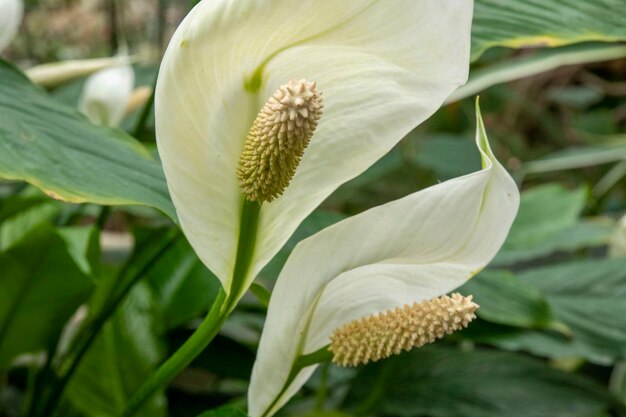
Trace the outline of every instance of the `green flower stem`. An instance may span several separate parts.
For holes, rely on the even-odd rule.
[[[201,324],[184,344],[164,363],[159,367],[131,398],[124,411],[122,416],[127,417],[131,416],[157,391],[166,385],[194,360],[208,345],[218,332],[226,317],[222,312],[222,308],[226,297],[224,290],[220,289],[217,297],[214,301],[212,308]]]
[[[209,344],[219,331],[222,325],[234,308],[246,289],[246,281],[254,251],[261,204],[244,199],[241,212],[240,227],[237,251],[231,286],[227,298],[225,291],[221,289],[208,314],[201,324],[185,343],[153,373],[150,377],[131,398],[121,417],[131,417],[155,392],[164,387],[196,358]]]
[[[329,345],[327,345],[309,354],[298,356],[292,365],[290,373],[286,381],[281,390],[272,403],[268,407],[262,416],[265,416],[273,409],[275,405],[292,383],[300,372],[305,368],[318,364],[328,362],[332,360],[332,354],[328,349]]]

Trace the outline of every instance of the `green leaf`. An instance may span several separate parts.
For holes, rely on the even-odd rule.
[[[154,370],[161,361],[164,349],[154,331],[155,319],[152,313],[155,308],[154,300],[145,284],[138,284],[132,291],[110,321],[105,324],[97,338],[81,362],[75,374],[68,385],[66,393],[71,403],[86,417],[119,416],[130,397]],[[160,393],[149,400],[143,408],[134,415],[138,417],[157,417],[166,415],[166,405],[164,395]]]
[[[626,46],[597,43],[589,44],[574,45],[558,48],[551,48],[537,51],[533,55],[507,59],[491,65],[471,71],[468,82],[455,91],[446,101],[448,104],[477,94],[492,86],[537,75],[567,65],[581,64],[618,59],[626,57]]]
[[[434,171],[438,180],[446,180],[477,171],[481,169],[481,163],[480,156],[475,150],[476,146],[473,141],[466,138],[449,135],[430,135],[422,141],[417,142],[414,161],[420,166]]]
[[[523,0],[518,1],[496,0],[476,0],[472,30],[472,61],[476,60],[487,49],[497,46],[513,48],[538,47],[553,47],[588,41],[617,42],[626,40],[626,27],[623,23],[623,0],[595,0],[582,3],[578,0]]]
[[[610,407],[609,395],[595,383],[580,376],[551,369],[542,362],[512,353],[482,350],[464,352],[455,349],[426,347],[362,368],[353,383],[346,400],[350,409],[357,409],[361,415],[367,413],[371,415],[407,417],[421,416],[442,417],[583,417],[596,416]]]
[[[589,246],[595,246],[607,243],[614,227],[611,221],[589,220],[580,221],[579,217],[585,205],[586,199],[586,191],[583,187],[570,191],[556,184],[548,184],[533,188],[522,193],[519,212],[506,241],[492,264],[497,265],[509,264],[548,255],[557,251],[569,251]]]
[[[546,295],[555,315],[571,329],[575,340],[588,346],[599,354],[614,358],[626,357],[626,259],[604,259],[579,261],[532,269],[518,275],[521,280],[538,288]]]
[[[90,279],[80,270],[67,250],[64,240],[49,227],[40,227],[6,252],[0,254],[0,270],[2,274],[0,281],[0,369],[5,369],[12,359],[19,354],[34,352],[48,348],[56,341],[69,318],[87,298],[93,286]]]
[[[558,251],[568,252],[588,247],[600,246],[608,244],[614,232],[615,228],[614,222],[609,219],[600,218],[596,219],[587,219],[567,228],[555,233],[546,235],[543,239],[539,240],[533,244],[529,244],[515,248],[507,247],[502,250],[493,261],[491,265],[496,265],[511,264],[516,262],[528,260],[548,255]]]
[[[506,271],[487,270],[482,272],[458,290],[461,294],[474,296],[474,300],[480,307],[477,311],[477,315],[482,319],[499,324],[530,328],[546,328],[554,325],[554,319],[547,301],[537,288],[518,279],[513,273]]]
[[[196,417],[247,417],[247,414],[239,409],[231,406],[222,406],[224,407],[217,408],[203,413]]]
[[[611,366],[614,359],[607,355],[594,349],[577,339],[552,331],[530,330],[493,324],[482,321],[478,321],[471,326],[462,334],[475,342],[494,346],[503,350],[528,352],[541,357],[556,359],[584,358],[593,363],[606,366]]]
[[[523,165],[521,170],[524,175],[530,174],[573,169],[599,165],[626,160],[626,146],[610,147],[587,146],[585,147],[574,147],[548,155],[540,159],[528,162]]]
[[[34,207],[44,204],[50,201],[45,195],[26,195],[18,194],[16,195],[12,195],[6,198],[0,200],[0,223],[1,223],[8,219]]]
[[[30,206],[8,218],[0,224],[0,250],[6,250],[16,244],[29,233],[38,227],[43,224],[51,224],[53,220],[60,212],[60,208],[58,203],[48,199],[43,203]]]
[[[58,229],[59,236],[64,240],[67,246],[68,252],[72,257],[78,267],[87,275],[92,276],[99,274],[100,250],[100,245],[99,238],[100,234],[98,228],[94,226],[72,226]]]
[[[169,196],[161,167],[139,143],[119,130],[102,128],[91,124],[76,109],[60,104],[31,82],[13,66],[0,60],[0,178],[26,181],[36,186],[52,197],[73,203],[90,202],[105,205],[137,204],[155,207],[175,220],[176,216]]]

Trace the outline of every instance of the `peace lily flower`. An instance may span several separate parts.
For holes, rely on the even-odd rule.
[[[125,65],[103,69],[91,75],[87,80],[84,86],[79,103],[79,109],[94,123],[104,126],[115,127],[120,124],[125,114],[128,103],[133,93],[134,79],[134,72],[129,63]]]
[[[334,362],[344,366],[352,366],[373,361],[431,342],[467,325],[477,307],[470,299],[456,294],[451,297],[441,297],[460,286],[488,264],[504,242],[519,206],[519,193],[513,180],[495,158],[489,146],[480,115],[477,109],[478,128],[476,142],[481,154],[483,170],[441,183],[401,199],[370,210],[336,224],[299,243],[290,256],[280,275],[273,291],[251,379],[248,397],[250,417],[272,416],[306,381],[315,369],[315,358],[332,353]]]
[[[23,5],[22,0],[0,0],[0,53],[9,45],[17,33],[23,17]]]
[[[454,90],[468,78],[472,0],[250,0],[213,0],[200,2],[176,30],[161,64],[155,99],[157,142],[168,185],[183,231],[203,262],[215,273],[232,300],[240,296],[308,214],[341,184],[357,176],[392,148],[408,132],[431,115]],[[293,137],[287,135],[292,128],[303,129]],[[270,183],[266,188],[253,186],[262,181]]]

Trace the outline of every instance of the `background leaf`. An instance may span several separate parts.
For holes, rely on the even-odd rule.
[[[85,301],[93,287],[91,280],[80,270],[67,250],[64,240],[49,227],[42,226],[34,231],[26,238],[6,252],[0,254],[0,270],[2,274],[0,281],[0,370],[6,369],[7,365],[18,354],[35,352],[46,349],[56,342],[65,324],[81,303]]]
[[[405,417],[429,416],[434,417],[584,417],[597,416],[608,407],[611,402],[607,393],[600,387],[591,381],[578,376],[551,369],[541,362],[519,355],[503,352],[480,350],[464,352],[453,349],[427,347],[365,367],[360,371],[349,392],[346,402],[350,409],[358,410],[359,415],[370,414]]]
[[[58,103],[33,84],[13,66],[0,60],[0,178],[26,181],[36,186],[52,197],[69,202],[91,202],[104,205],[141,204],[157,208],[174,220],[176,215],[168,193],[161,167],[139,143],[119,130],[102,128],[91,124],[76,110]]]
[[[623,23],[623,12],[624,4],[622,0],[595,0],[582,3],[577,0],[521,0],[517,1],[499,0],[476,0],[474,18],[472,29],[472,59],[476,60],[487,49],[496,46],[515,48],[529,47],[558,46],[587,41],[617,42],[626,40],[626,27]]]

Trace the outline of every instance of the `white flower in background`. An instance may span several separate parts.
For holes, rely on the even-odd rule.
[[[91,75],[87,80],[84,86],[79,102],[79,109],[94,123],[104,126],[115,127],[120,124],[126,112],[126,108],[133,91],[134,81],[134,71],[130,64],[104,69]]]
[[[17,33],[23,17],[23,5],[22,0],[0,0],[0,53],[9,45]]]
[[[315,366],[297,367],[299,358],[331,349],[336,363],[351,366],[380,359],[433,341],[467,325],[477,307],[472,301],[457,294],[450,297],[441,297],[460,286],[486,266],[499,250],[507,235],[519,207],[519,192],[513,180],[495,158],[489,146],[478,109],[478,125],[476,142],[481,154],[483,167],[481,171],[438,184],[401,199],[367,211],[336,224],[299,243],[291,254],[280,275],[273,291],[252,375],[248,398],[250,417],[271,416],[291,398],[313,373]]]
[[[288,186],[261,205],[255,247],[238,291],[243,292],[262,268],[277,252],[305,217],[340,185],[361,173],[391,149],[401,138],[430,116],[455,89],[466,81],[469,67],[470,33],[473,4],[471,0],[213,0],[200,2],[183,21],[172,38],[161,65],[155,99],[157,142],[170,192],[184,232],[201,259],[220,279],[226,292],[230,292],[236,261],[244,200],[239,182],[247,176],[239,161],[249,131],[267,99],[292,80],[308,80],[323,94],[323,114],[292,178],[283,179]],[[261,160],[259,167],[271,166]]]

